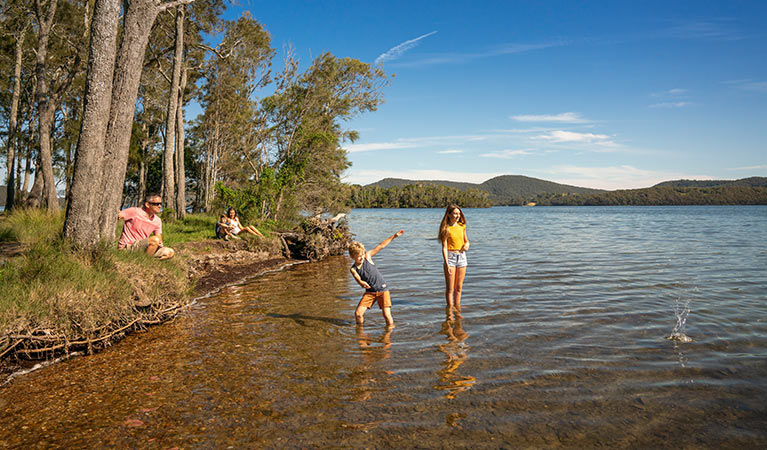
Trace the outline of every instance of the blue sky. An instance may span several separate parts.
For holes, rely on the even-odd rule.
[[[347,182],[365,184],[389,177],[480,182],[501,174],[523,175],[579,186],[613,189],[647,187],[670,178],[729,179],[767,175],[767,57],[767,2],[761,1],[430,1],[284,1],[241,3],[270,32],[275,49],[290,43],[304,65],[324,51],[383,65],[385,71],[396,76],[385,92],[386,102],[377,110],[346,123],[361,133],[359,141],[345,145],[353,165],[344,176]],[[228,15],[237,16],[242,10],[233,6]]]

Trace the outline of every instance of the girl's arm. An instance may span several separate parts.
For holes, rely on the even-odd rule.
[[[445,240],[442,240],[442,251],[444,264],[447,265],[448,261],[448,246],[447,239],[443,239]]]
[[[373,249],[367,252],[369,258],[373,256],[392,242],[393,239],[400,236],[404,233],[404,230],[400,230],[390,237],[386,239],[380,243]]]
[[[461,250],[461,252],[464,252],[468,250],[470,246],[466,231],[466,229],[464,226],[463,233],[464,244]]]

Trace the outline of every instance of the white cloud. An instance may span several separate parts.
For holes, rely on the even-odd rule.
[[[365,152],[372,151],[389,150],[411,148],[419,147],[418,145],[412,142],[386,142],[384,143],[351,144],[344,147],[349,153]]]
[[[679,39],[718,41],[730,41],[743,39],[743,35],[737,30],[733,28],[727,20],[712,21],[695,21],[676,24],[664,30],[660,31],[659,35]]]
[[[723,83],[736,87],[737,89],[749,91],[754,92],[767,93],[767,81],[755,81],[751,79],[742,79],[738,80],[734,80],[726,81]]]
[[[505,174],[503,173],[456,172],[441,170],[407,170],[403,171],[385,170],[355,170],[351,168],[342,179],[344,182],[363,185],[373,183],[381,180],[385,178],[396,178],[412,180],[442,180],[473,183],[481,183],[491,178]]]
[[[568,123],[591,123],[588,119],[583,118],[580,113],[574,112],[565,112],[565,113],[549,115],[521,115],[511,116],[511,119],[522,122],[545,122]]]
[[[748,166],[742,167],[728,168],[727,170],[735,171],[752,170],[763,170],[767,169],[767,165],[757,165],[753,166]]]
[[[692,105],[693,103],[689,102],[681,101],[679,102],[665,102],[657,103],[649,105],[650,108],[663,108],[665,109],[680,108]]]
[[[512,150],[503,150],[495,152],[484,153],[479,155],[481,157],[492,158],[509,159],[513,158],[517,156],[530,155],[532,151],[526,150]]]
[[[405,67],[417,67],[429,65],[467,63],[479,59],[522,53],[567,45],[570,42],[562,41],[557,42],[534,44],[505,44],[487,50],[471,53],[447,53],[437,54],[414,61],[406,63],[397,63],[398,66]]]
[[[665,91],[654,93],[650,96],[657,97],[677,97],[684,96],[688,93],[688,89],[677,88],[673,88]]]
[[[573,132],[569,131],[557,130],[544,135],[537,136],[536,139],[547,140],[556,143],[585,143],[609,146],[615,145],[615,143],[610,140],[610,136],[602,134],[584,133]]]
[[[447,150],[437,151],[438,154],[458,154],[463,153],[463,150],[457,149],[445,149]]]
[[[378,56],[375,61],[375,64],[377,64],[396,59],[408,50],[416,46],[420,40],[435,34],[438,32],[436,30],[431,32],[423,35],[413,39],[406,41],[390,49],[386,52]]]
[[[550,180],[564,184],[610,190],[621,189],[633,189],[650,187],[664,181],[684,179],[710,180],[714,178],[706,175],[698,175],[676,172],[666,172],[641,169],[631,166],[623,165],[621,166],[595,167],[571,166],[559,166],[546,171]]]

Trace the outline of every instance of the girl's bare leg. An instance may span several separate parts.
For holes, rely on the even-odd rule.
[[[461,299],[462,287],[464,280],[466,272],[466,267],[462,267],[460,268],[455,268],[454,289],[454,294],[453,292],[454,300],[454,307],[459,314],[461,310]]]
[[[456,268],[446,265],[443,265],[445,277],[445,281],[446,287],[445,291],[446,305],[448,309],[452,310],[454,305],[453,298],[454,283],[454,279]]]
[[[256,235],[254,236],[265,237],[253,226],[251,225],[244,228],[244,229],[251,234]]]

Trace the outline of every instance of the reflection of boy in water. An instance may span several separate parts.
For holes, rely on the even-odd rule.
[[[364,245],[358,242],[353,242],[349,248],[349,255],[355,261],[349,270],[357,283],[366,290],[361,299],[355,311],[356,325],[363,325],[365,312],[376,302],[382,311],[387,327],[393,327],[394,323],[391,314],[391,303],[390,294],[384,279],[372,261],[372,257],[392,242],[393,239],[402,235],[405,231],[401,230],[380,243],[373,250],[365,251]]]

